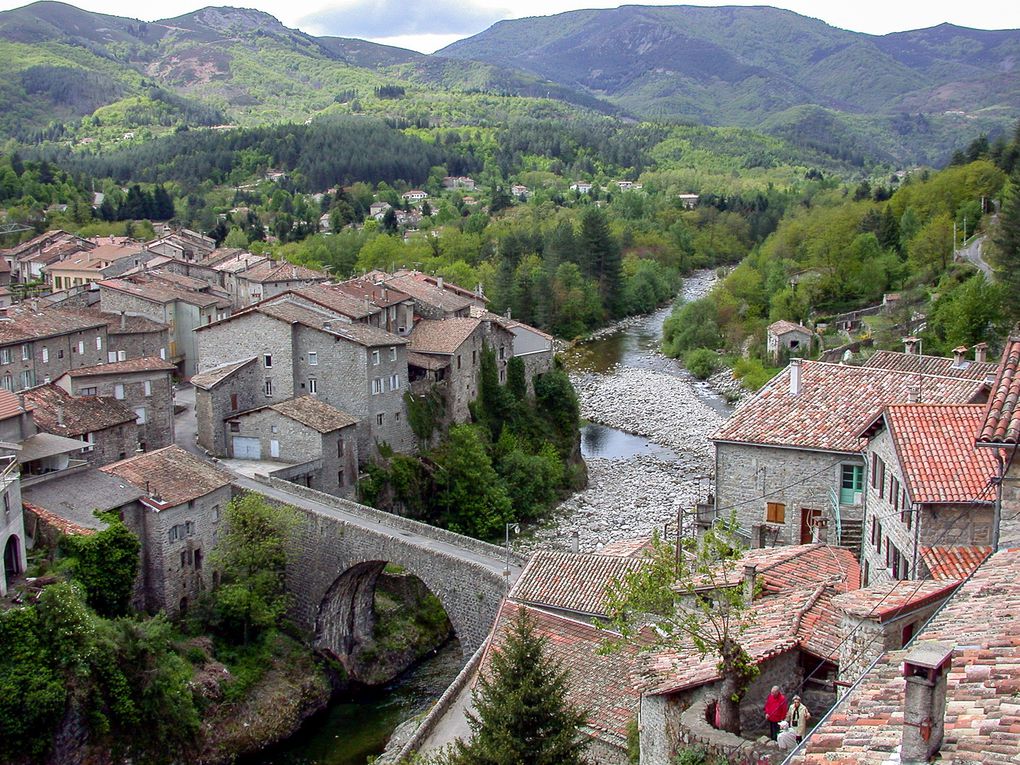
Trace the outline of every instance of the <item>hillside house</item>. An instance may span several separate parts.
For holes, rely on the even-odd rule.
[[[68,308],[43,307],[36,301],[27,301],[7,309],[0,319],[0,386],[9,391],[17,391],[53,380],[69,370],[99,364],[107,358],[108,340],[106,321],[89,312]]]
[[[369,208],[369,216],[381,222],[387,213],[392,207],[389,203],[380,201],[381,202],[373,202]]]
[[[421,202],[428,198],[428,194],[425,191],[417,189],[412,189],[402,194],[401,197],[405,202],[414,203]]]
[[[216,242],[211,238],[189,229],[179,229],[146,243],[146,248],[152,252],[175,260],[188,261],[199,261],[209,256],[216,248]]]
[[[811,355],[813,334],[810,329],[794,322],[780,320],[769,325],[767,329],[767,340],[766,344],[767,352],[774,362],[778,362],[784,355],[805,357]]]
[[[283,463],[280,467],[269,471],[270,475],[337,496],[352,497],[355,493],[358,474],[357,419],[309,395],[305,395],[237,413],[227,420],[231,454],[235,459],[264,460]]]
[[[326,273],[305,267],[281,261],[264,260],[247,269],[233,274],[236,285],[236,306],[243,307],[280,294],[293,289],[328,281],[329,277]]]
[[[173,392],[172,375],[175,369],[171,363],[152,357],[144,357],[70,370],[55,380],[54,384],[72,397],[86,397],[95,396],[112,399],[121,403],[135,415],[135,449],[143,451],[158,449],[174,442]]]
[[[692,193],[682,193],[677,195],[677,198],[684,209],[693,209],[697,207],[700,197],[700,195]]]
[[[974,447],[974,440],[983,421],[985,405],[898,404],[886,406],[860,433],[868,441],[863,453],[866,466],[863,561],[865,583],[930,578],[962,555],[981,559],[991,551],[995,499],[993,485],[999,469],[994,454]]]
[[[714,436],[716,488],[714,503],[716,515],[734,512],[752,547],[804,543],[816,538],[839,544],[857,546],[864,518],[865,466],[859,436],[881,407],[919,399],[927,403],[952,404],[985,402],[988,391],[983,379],[904,372],[894,369],[848,366],[823,362],[793,359],[788,367],[739,408]]]
[[[571,191],[574,191],[580,194],[588,194],[592,191],[593,187],[592,183],[581,181],[572,183],[569,187]]]
[[[531,193],[527,186],[520,184],[515,184],[511,186],[511,194],[516,198],[523,201],[529,197]]]
[[[86,250],[94,249],[97,244],[62,230],[51,230],[13,247],[0,251],[0,254],[7,263],[14,278],[21,283],[43,280],[43,268],[49,265]]]
[[[469,177],[460,176],[456,177],[450,176],[445,176],[442,181],[443,188],[447,190],[467,190],[471,191],[475,190],[476,186],[475,180]]]
[[[138,518],[125,518],[125,522],[141,537],[141,572],[146,610],[153,612],[164,610],[172,618],[184,613],[199,595],[213,585],[213,575],[206,559],[217,541],[222,527],[223,513],[232,495],[230,475],[176,446],[170,446],[105,466],[101,470],[126,482],[143,493],[139,500]]]
[[[368,305],[378,308],[379,312],[371,315],[367,322],[389,332],[403,336],[408,335],[413,327],[415,302],[412,297],[382,284],[378,284],[367,278],[356,278],[334,285],[330,285],[332,289],[342,292],[357,300],[367,301]]]
[[[112,266],[126,259],[131,260],[142,253],[142,244],[103,244],[91,249],[82,251],[42,267],[43,277],[55,292],[89,284],[112,275]]]

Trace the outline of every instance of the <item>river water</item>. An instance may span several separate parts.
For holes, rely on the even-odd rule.
[[[707,436],[731,411],[725,401],[691,376],[679,362],[658,352],[663,323],[673,308],[668,305],[651,314],[626,321],[622,327],[564,353],[564,363],[578,392],[582,415],[587,421],[581,433],[581,449],[589,468],[589,488],[564,502],[551,525],[534,530],[519,540],[518,548],[568,548],[577,543],[582,550],[593,551],[610,541],[644,535],[676,518],[677,503],[691,504],[703,495],[712,471]],[[369,756],[380,754],[396,725],[421,712],[437,699],[456,676],[465,661],[455,641],[384,688],[332,703],[326,711],[310,720],[295,736],[258,756],[246,759],[241,765],[363,765]],[[711,271],[703,271],[686,279],[678,303],[706,295],[715,279]]]

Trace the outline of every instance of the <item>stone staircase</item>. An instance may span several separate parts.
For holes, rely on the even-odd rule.
[[[863,521],[857,520],[843,519],[841,522],[841,530],[842,532],[839,546],[851,550],[859,559],[863,534]]]

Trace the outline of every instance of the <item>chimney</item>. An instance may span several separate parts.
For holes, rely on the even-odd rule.
[[[790,376],[789,380],[790,384],[790,395],[799,395],[802,385],[802,359],[798,358],[794,358],[790,360]]]
[[[121,330],[126,330],[126,312],[121,310],[120,315],[120,326]]]
[[[752,604],[754,597],[757,569],[756,565],[745,565],[743,568],[743,577],[744,599],[747,604]]]
[[[911,336],[909,337],[903,338],[904,352],[909,355],[916,355],[918,352],[918,346],[919,340],[915,337]]]
[[[906,683],[903,712],[904,719],[900,755],[900,762],[905,763],[927,763],[942,745],[945,716],[947,678],[951,664],[953,645],[945,642],[925,641],[914,645],[904,658],[903,671]]]
[[[920,397],[919,394],[919,389],[917,385],[912,385],[907,387],[907,403],[918,403]]]
[[[444,281],[443,277],[439,276],[438,278],[437,276],[437,287],[440,289],[444,289]]]
[[[56,409],[56,420],[58,427],[64,427],[64,410],[62,404],[57,404]]]
[[[974,345],[974,354],[975,362],[980,363],[986,363],[987,359],[987,354],[988,344],[983,342]]]

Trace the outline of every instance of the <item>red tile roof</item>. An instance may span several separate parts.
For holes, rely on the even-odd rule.
[[[958,366],[953,358],[931,356],[884,350],[879,350],[862,365],[867,368],[879,368],[946,377],[955,377],[983,381],[994,375],[997,367],[994,363],[973,361],[965,359]]]
[[[33,406],[33,421],[44,431],[66,437],[76,437],[127,423],[134,423],[138,416],[130,409],[116,399],[96,396],[74,397],[55,385],[49,384],[26,390],[22,394]]]
[[[910,611],[930,605],[946,598],[959,584],[960,580],[898,580],[871,585],[867,587],[842,594],[835,598],[834,604],[838,609],[856,617],[885,621],[895,617],[905,611]]]
[[[1020,409],[1016,406],[1020,395],[1020,376],[1017,371],[1020,366],[1020,337],[1011,336],[1005,346],[988,402],[983,423],[977,438],[978,444],[994,444],[1017,445],[1020,441]]]
[[[640,568],[640,560],[625,557],[546,551],[539,551],[532,556],[508,596],[510,599],[531,605],[571,611],[588,616],[606,616],[606,589],[615,580],[622,580],[627,574]]]
[[[860,566],[852,552],[844,548],[818,544],[809,544],[745,550],[739,562],[739,566],[756,565],[757,575],[763,582],[766,594],[780,593],[787,589],[799,587],[812,587],[824,583],[830,583],[841,592],[860,588]]]
[[[147,491],[150,497],[158,497],[157,502],[164,508],[180,505],[199,498],[230,484],[231,475],[177,446],[173,445],[101,467],[102,471],[119,477],[138,488]]]
[[[178,301],[201,307],[218,306],[229,306],[229,302],[218,296],[205,292],[187,288],[178,283],[179,279],[167,278],[167,274],[135,274],[122,278],[105,280],[97,282],[101,287],[126,293],[141,299],[160,304],[165,304]],[[209,287],[206,283],[202,282],[203,287]]]
[[[63,534],[70,535],[87,536],[95,533],[97,529],[82,526],[68,519],[66,519],[40,506],[30,503],[26,501],[22,501],[23,508],[29,513],[36,516],[39,520],[52,527]]]
[[[314,284],[292,290],[264,301],[264,303],[280,302],[287,299],[285,296],[292,294],[354,320],[360,320],[379,313],[381,308],[362,297],[353,296],[339,285],[321,284]]]
[[[69,370],[65,374],[71,377],[83,377],[103,375],[124,374],[143,372],[171,372],[177,369],[174,365],[157,357],[141,357],[123,361],[111,362],[93,366]]]
[[[769,333],[778,336],[789,333],[794,332],[802,334],[813,335],[812,331],[808,328],[797,323],[785,320],[779,320],[769,325],[767,329]]]
[[[330,285],[335,289],[343,292],[354,298],[363,300],[367,298],[373,303],[381,308],[386,307],[410,300],[410,296],[398,290],[390,288],[383,284],[378,284],[365,277],[346,281],[335,285]]]
[[[321,310],[309,308],[299,303],[286,300],[282,300],[266,304],[260,304],[254,309],[268,316],[293,324],[299,324],[338,336],[355,343],[368,347],[404,345],[408,344],[408,339],[388,332],[382,329],[361,323],[348,321],[331,315]],[[231,321],[232,316],[224,321]],[[245,315],[247,311],[237,315]]]
[[[991,553],[993,548],[986,546],[936,546],[936,547],[921,547],[921,557],[933,580],[957,580],[967,578]]]
[[[562,667],[568,673],[567,702],[588,712],[588,733],[618,746],[625,746],[628,725],[636,714],[640,697],[640,692],[630,678],[637,661],[637,647],[632,645],[615,652],[605,652],[601,650],[607,639],[614,636],[583,622],[507,601],[501,609],[493,629],[491,642],[482,661],[481,672],[491,672],[491,656],[505,640],[509,625],[520,611],[527,612],[538,636],[545,641],[544,654]]]
[[[990,557],[953,596],[911,645],[924,641],[945,641],[955,646],[947,679],[944,738],[940,751],[940,761],[948,763],[982,763],[986,765],[1016,765],[1020,760],[1020,639],[1020,577],[1020,549],[1002,550]],[[898,749],[902,735],[905,678],[901,667],[909,649],[887,652],[859,683],[846,694],[806,741],[805,748],[791,762],[818,765],[881,764],[899,761]]]
[[[26,408],[17,394],[0,387],[0,420],[4,420],[12,417],[21,415],[32,408],[30,407]]]
[[[883,420],[889,427],[911,500],[916,503],[978,503],[989,504],[995,499],[989,480],[998,473],[997,461],[990,450],[976,449],[973,441],[983,419],[983,405],[898,404],[886,407]]]
[[[326,273],[303,266],[282,261],[263,260],[239,274],[240,278],[259,283],[264,283],[298,281],[325,281],[329,278]]]
[[[453,317],[440,320],[421,320],[416,323],[411,333],[409,350],[419,353],[425,353],[449,355],[455,353],[460,346],[469,339],[481,324],[480,320],[466,317],[460,318]]]
[[[425,275],[415,272],[404,272],[393,276],[387,275],[382,280],[387,287],[395,289],[406,294],[427,305],[433,306],[447,312],[456,312],[467,308],[472,304],[472,300],[447,289],[441,289],[437,286],[423,279]]]
[[[630,558],[639,558],[644,556],[648,551],[652,549],[652,537],[640,537],[640,538],[620,540],[607,543],[596,554],[606,556],[616,556]]]
[[[790,392],[790,367],[774,378],[751,399],[741,406],[713,437],[714,441],[746,443],[849,453],[860,451],[859,434],[881,406],[907,401],[910,388],[920,385],[922,401],[937,403],[969,403],[981,397],[985,388],[982,383],[972,380],[905,373],[895,370],[858,367],[804,360],[801,366],[801,390],[797,395]]]

